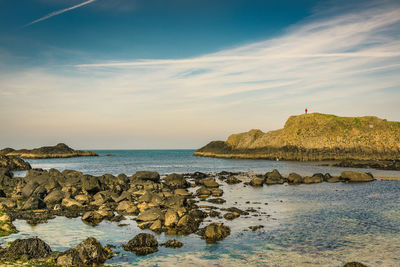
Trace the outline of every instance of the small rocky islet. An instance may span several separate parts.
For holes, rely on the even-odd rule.
[[[104,220],[118,223],[128,216],[132,216],[139,228],[152,230],[157,235],[163,232],[168,235],[182,235],[197,234],[208,243],[219,242],[231,234],[231,229],[220,220],[232,221],[241,216],[245,217],[250,214],[260,216],[256,209],[241,210],[235,207],[218,207],[219,204],[224,203],[222,186],[272,186],[276,184],[286,184],[290,185],[329,182],[369,182],[375,180],[371,174],[353,171],[345,171],[340,176],[334,177],[328,174],[315,174],[311,176],[304,176],[294,173],[284,176],[276,170],[263,174],[223,172],[219,173],[203,173],[171,174],[164,176],[152,171],[140,171],[130,176],[123,174],[116,176],[109,174],[98,176],[87,175],[75,170],[65,170],[61,172],[55,169],[46,170],[40,169],[30,169],[24,177],[15,177],[8,169],[0,168],[0,235],[8,235],[17,231],[12,223],[16,219],[22,219],[33,225],[47,222],[57,216],[72,218],[81,217],[83,222],[94,227]],[[67,266],[101,264],[114,255],[111,248],[102,246],[96,239],[90,237],[75,247],[63,252],[53,252],[50,247],[37,237],[26,239],[18,239],[12,242],[9,247],[0,249],[0,262],[19,261],[39,261],[54,265]],[[163,244],[158,243],[156,235],[146,233],[140,233],[125,244],[121,244],[124,250],[132,252],[139,256],[156,253],[160,245],[170,248],[178,248],[185,245],[180,242],[172,239]],[[261,229],[263,225],[249,225],[252,232]],[[215,204],[209,206],[207,202]]]

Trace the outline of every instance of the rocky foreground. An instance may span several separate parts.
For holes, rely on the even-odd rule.
[[[252,130],[246,133],[234,134],[228,137],[227,141],[213,141],[193,153],[198,156],[226,158],[263,159],[280,160],[315,161],[332,160],[336,161],[347,160],[358,160],[389,161],[400,160],[400,122],[392,122],[375,117],[345,117],[316,113],[292,116],[287,120],[283,129],[265,133],[259,130]]]
[[[87,156],[98,156],[98,154],[94,152],[87,151],[75,150],[62,143],[60,143],[55,146],[49,146],[32,149],[25,149],[15,150],[11,148],[7,148],[0,150],[0,156],[2,155],[12,157],[18,157],[30,159],[60,158],[80,157]]]
[[[217,174],[194,173],[186,174],[171,174],[161,177],[157,172],[141,171],[129,176],[122,174],[115,176],[108,174],[100,176],[86,175],[74,170],[64,170],[63,172],[53,169],[48,170],[36,169],[29,170],[24,177],[14,177],[8,169],[0,168],[0,235],[7,235],[17,232],[11,221],[21,219],[33,225],[43,223],[58,216],[79,217],[87,224],[95,226],[104,220],[118,222],[132,215],[141,229],[149,229],[156,233],[164,232],[169,235],[183,235],[198,234],[207,242],[217,242],[230,235],[230,228],[222,223],[211,222],[207,225],[200,227],[205,218],[233,220],[239,217],[260,216],[260,212],[254,209],[242,210],[235,207],[224,208],[218,206],[226,201],[222,198],[224,191],[219,187],[223,184],[231,185],[235,184],[256,187],[287,183],[291,185],[303,183],[307,184],[325,182],[369,182],[375,180],[371,174],[351,171],[346,171],[337,177],[320,173],[304,177],[293,172],[285,178],[276,170],[263,174],[221,172]],[[74,248],[64,252],[52,252],[49,246],[38,238],[15,240],[9,247],[0,249],[0,259],[4,262],[15,261],[39,260],[63,266],[103,263],[114,254],[110,248],[103,248],[97,240],[89,238]],[[140,234],[121,246],[127,251],[131,251],[138,255],[144,255],[157,252],[159,244],[152,234]],[[183,244],[176,240],[171,240],[161,245],[179,249]],[[262,225],[248,227],[254,231],[263,227]]]

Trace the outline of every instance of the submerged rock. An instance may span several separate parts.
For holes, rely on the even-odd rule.
[[[158,251],[158,242],[156,238],[151,234],[144,233],[140,233],[130,240],[127,244],[123,246],[124,250],[133,252],[137,255],[147,255]]]
[[[169,240],[166,242],[162,244],[160,244],[160,246],[164,246],[170,248],[179,248],[183,246],[183,243],[175,239],[171,240]]]
[[[60,256],[57,259],[57,265],[66,266],[79,266],[86,265],[84,266],[90,265],[90,266],[94,265],[103,264],[107,259],[111,258],[110,250],[105,249],[95,238],[89,237],[75,247],[66,251]]]

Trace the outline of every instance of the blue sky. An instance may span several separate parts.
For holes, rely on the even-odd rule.
[[[392,120],[400,120],[400,110],[397,103],[400,98],[400,5],[398,1],[354,1],[350,4],[345,1],[180,1],[110,0],[0,0],[0,123],[7,126],[0,133],[0,146],[29,147],[64,142],[76,147],[91,148],[197,148],[213,139],[225,139],[229,134],[257,128],[266,131],[282,127],[288,116],[301,113],[306,106],[312,112],[320,112],[348,116],[374,115]]]

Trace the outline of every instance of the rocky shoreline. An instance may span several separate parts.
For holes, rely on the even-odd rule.
[[[16,219],[21,219],[32,225],[44,223],[58,216],[73,218],[79,217],[85,223],[94,227],[104,220],[119,222],[127,216],[134,216],[139,228],[148,229],[158,234],[164,232],[168,235],[182,235],[197,234],[207,242],[217,242],[230,235],[230,229],[221,220],[231,221],[239,217],[260,216],[259,211],[252,209],[242,210],[235,207],[222,208],[218,206],[224,202],[222,185],[228,186],[233,184],[256,187],[287,183],[289,185],[318,183],[325,182],[331,183],[342,182],[369,182],[375,180],[371,174],[351,171],[345,171],[339,176],[318,173],[311,176],[302,176],[293,172],[285,178],[276,170],[263,174],[223,172],[211,174],[202,173],[172,174],[161,176],[156,172],[140,171],[130,176],[123,174],[116,176],[109,174],[98,176],[87,175],[78,171],[70,170],[59,171],[54,169],[47,170],[37,169],[28,170],[25,177],[14,177],[8,169],[0,169],[0,208],[3,214],[0,218],[0,234],[7,235],[16,232],[11,222]],[[95,240],[89,239],[68,252],[44,254],[47,261],[63,266],[78,265],[82,262],[101,264],[112,255],[112,248],[104,252],[104,248]],[[135,237],[126,244],[122,244],[125,250],[132,251],[138,255],[143,255],[156,252],[158,243],[155,237],[147,234]],[[88,249],[88,247],[103,255],[100,259],[83,259],[75,255],[83,255],[79,251]],[[8,252],[10,248],[1,248],[0,255],[2,261],[17,260],[6,255],[18,255]],[[172,240],[162,245],[169,247],[180,247],[185,244]],[[262,224],[248,227],[254,231],[263,227]],[[199,227],[207,217],[211,221],[203,227]],[[39,258],[28,256],[20,256],[19,260]],[[33,244],[47,247],[36,240]]]
[[[94,156],[98,156],[98,154],[94,152],[87,151],[75,150],[66,145],[62,143],[60,143],[55,146],[49,146],[32,149],[25,149],[15,150],[11,148],[7,148],[0,150],[0,155],[11,156],[15,157],[15,156],[28,159],[35,159],[58,158],[64,158],[79,157]]]

